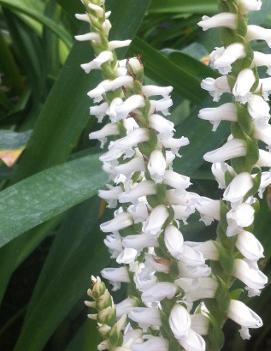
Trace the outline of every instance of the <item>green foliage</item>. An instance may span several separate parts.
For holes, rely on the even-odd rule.
[[[0,301],[2,300],[0,332],[0,349],[7,351],[76,351],[95,350],[97,336],[94,322],[86,322],[86,313],[82,301],[89,283],[90,274],[95,274],[110,261],[103,244],[103,237],[99,230],[99,224],[105,215],[103,204],[96,196],[97,190],[106,183],[106,177],[99,164],[96,144],[88,140],[89,131],[98,129],[96,121],[89,116],[90,101],[85,93],[100,81],[99,73],[84,74],[80,68],[81,63],[89,61],[93,55],[90,45],[74,43],[73,36],[86,30],[87,26],[75,22],[74,13],[83,11],[79,0],[0,0],[0,160]],[[202,154],[223,144],[228,133],[227,126],[222,123],[216,134],[212,134],[210,126],[197,118],[197,111],[210,100],[199,86],[203,77],[216,75],[203,63],[210,47],[218,45],[216,36],[202,36],[196,25],[201,15],[216,13],[216,0],[108,0],[107,4],[112,11],[112,39],[134,39],[127,54],[141,56],[145,66],[147,82],[173,86],[175,107],[171,117],[176,125],[177,135],[189,137],[191,145],[183,149],[183,157],[176,162],[176,169],[192,177],[194,186],[200,193],[212,196],[217,192],[208,167],[203,163]],[[271,288],[266,288],[262,300],[253,301],[255,310],[263,314],[266,323],[249,348],[242,346],[231,330],[226,328],[227,350],[264,350],[270,333],[271,320],[266,307],[270,300]],[[254,230],[266,247],[266,258],[262,264],[270,275],[271,246],[269,237],[270,219],[270,194],[265,194]],[[197,218],[193,218],[191,226],[182,228],[184,235],[191,240],[200,240],[214,236],[214,231],[199,224]],[[252,21],[270,26],[270,0],[265,0],[262,14],[255,14]],[[120,50],[121,57],[127,55],[126,50]]]

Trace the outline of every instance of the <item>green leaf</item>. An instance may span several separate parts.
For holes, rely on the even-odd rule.
[[[97,221],[98,215],[98,210],[97,201],[92,200],[82,204],[68,214],[57,235],[42,272],[29,307],[22,331],[14,351],[20,351],[24,350],[33,351],[41,351],[43,347],[56,328],[78,301],[85,296],[91,274],[97,274],[106,263],[106,257],[108,257],[103,241],[103,235],[101,235]],[[43,319],[41,328],[39,322],[41,314]]]
[[[75,205],[94,195],[99,188],[103,185],[106,179],[105,174],[100,171],[100,165],[97,155],[91,155],[56,167],[45,171],[28,178],[6,189],[0,193],[0,215],[2,219],[0,226],[0,247],[4,245],[21,234],[65,211]]]
[[[82,325],[68,346],[65,350],[66,351],[86,351],[95,350],[97,347],[97,329],[96,322],[91,320],[88,320]]]
[[[31,135],[32,131],[28,131],[19,133],[8,130],[0,130],[0,150],[11,150],[19,148],[25,146],[29,139]]]
[[[189,99],[194,102],[199,103],[206,97],[206,93],[200,88],[201,77],[210,74],[211,70],[198,61],[187,55],[182,53],[178,53],[178,57],[175,61],[175,53],[171,53],[174,59],[170,59],[154,48],[139,38],[136,38],[132,45],[131,50],[134,55],[141,55],[145,66],[145,71],[148,77],[161,84],[165,84],[172,85],[177,93],[184,97]]]
[[[67,31],[60,25],[48,17],[43,15],[41,6],[39,1],[12,0],[0,0],[0,5],[7,8],[18,11],[40,22],[52,30],[56,34],[69,46],[71,45],[71,38]]]
[[[153,0],[150,7],[150,13],[204,13],[214,13],[217,9],[217,0],[180,0]]]

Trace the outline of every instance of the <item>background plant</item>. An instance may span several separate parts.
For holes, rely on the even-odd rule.
[[[90,272],[96,273],[110,261],[102,244],[102,237],[99,233],[99,225],[108,215],[103,203],[96,198],[97,189],[101,188],[106,180],[98,161],[98,145],[88,140],[89,131],[98,129],[93,118],[88,117],[89,100],[84,94],[100,80],[98,73],[87,76],[80,70],[80,63],[89,59],[91,49],[87,46],[74,43],[73,35],[85,30],[79,28],[73,14],[81,9],[78,0],[43,1],[33,0],[0,0],[0,53],[1,86],[0,91],[0,156],[2,160],[0,168],[1,185],[0,202],[0,295],[2,299],[0,341],[0,347],[5,350],[25,351],[52,350],[95,350],[95,324],[86,321],[83,305]],[[207,53],[220,42],[214,32],[203,35],[196,25],[202,14],[216,13],[217,1],[181,1],[112,0],[107,2],[112,11],[112,36],[116,39],[134,38],[128,55],[140,55],[144,63],[147,81],[174,87],[175,110],[172,115],[179,136],[187,135],[192,145],[183,152],[183,157],[176,162],[176,171],[181,170],[192,178],[195,190],[206,196],[215,197],[216,184],[201,158],[204,153],[223,144],[228,133],[227,125],[222,123],[216,134],[211,134],[211,126],[197,118],[197,112],[204,104],[207,97],[200,87],[201,78],[216,74],[205,65]],[[249,350],[269,350],[271,321],[268,312],[271,290],[267,287],[261,297],[251,301],[251,307],[264,318],[264,327],[256,333],[249,345]],[[271,247],[269,238],[270,216],[268,191],[262,202],[255,229],[265,247],[265,259],[261,265],[268,276]],[[188,240],[199,240],[211,238],[215,231],[212,227],[207,229],[195,217],[191,219],[193,231],[182,228]],[[227,350],[246,350],[246,345],[236,337],[229,322],[226,327]],[[253,14],[253,23],[270,26],[271,2],[266,0],[262,12]],[[115,299],[121,300],[122,291]]]

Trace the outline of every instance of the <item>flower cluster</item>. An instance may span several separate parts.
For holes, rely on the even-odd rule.
[[[206,303],[212,316],[213,321],[209,336],[211,345],[218,350],[224,342],[221,332],[225,319],[230,318],[241,326],[240,334],[245,339],[249,338],[249,328],[258,328],[262,326],[262,319],[241,301],[232,298],[237,292],[233,284],[236,278],[245,285],[249,297],[259,295],[267,282],[267,277],[259,270],[257,262],[263,257],[263,247],[252,232],[255,213],[258,206],[257,193],[261,197],[267,185],[271,184],[271,172],[264,168],[271,168],[271,155],[269,151],[271,140],[270,111],[268,102],[268,97],[271,90],[271,78],[260,78],[258,68],[264,66],[270,75],[270,55],[252,50],[251,41],[258,40],[264,40],[270,47],[271,39],[270,30],[254,25],[247,25],[248,12],[261,10],[261,0],[220,0],[222,12],[212,17],[204,16],[198,25],[204,30],[214,28],[222,28],[222,33],[225,46],[217,48],[210,54],[210,65],[222,75],[218,79],[209,78],[202,80],[202,88],[208,91],[213,98],[214,102],[218,102],[223,94],[233,97],[219,107],[205,108],[199,111],[199,118],[209,121],[213,126],[214,132],[222,121],[227,121],[231,123],[231,132],[226,143],[219,148],[204,155],[204,159],[212,164],[212,172],[219,186],[224,191],[222,200],[215,200],[204,198],[198,200],[197,208],[206,224],[215,220],[219,221],[217,232],[218,261],[214,260],[212,265],[213,279],[216,283],[217,288],[212,296],[217,303]]]
[[[90,139],[97,139],[107,148],[100,158],[104,171],[109,175],[110,183],[105,190],[100,190],[99,196],[107,202],[109,208],[115,209],[113,219],[101,224],[101,230],[107,235],[104,241],[118,266],[103,269],[101,273],[102,277],[110,282],[115,290],[119,289],[122,283],[127,284],[128,297],[114,306],[117,322],[127,316],[127,321],[123,326],[123,337],[125,341],[121,346],[106,342],[107,347],[111,350],[130,350],[135,351],[158,350],[162,351],[183,349],[189,351],[204,351],[206,347],[202,336],[208,333],[208,310],[201,300],[210,296],[216,288],[216,282],[209,277],[211,270],[205,261],[212,258],[217,258],[217,250],[213,241],[198,243],[184,241],[180,228],[180,222],[186,223],[187,219],[195,210],[195,203],[199,196],[187,190],[191,183],[189,177],[173,172],[173,161],[179,154],[180,148],[187,145],[189,141],[186,137],[174,138],[174,124],[167,119],[172,102],[170,95],[172,88],[143,84],[144,69],[140,59],[136,57],[122,60],[117,59],[116,50],[129,45],[131,40],[117,41],[109,41],[110,28],[109,13],[104,11],[104,0],[83,0],[87,13],[75,15],[78,19],[90,23],[92,32],[75,37],[80,41],[90,41],[95,53],[95,59],[82,65],[82,69],[88,74],[95,69],[100,69],[105,79],[87,94],[97,104],[90,108],[90,112],[103,126],[100,130],[90,133]]]

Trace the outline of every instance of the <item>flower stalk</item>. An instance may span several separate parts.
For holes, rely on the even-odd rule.
[[[227,121],[231,123],[231,134],[226,143],[221,148],[207,153],[204,157],[206,161],[213,163],[212,170],[220,188],[225,190],[220,203],[220,211],[219,218],[211,213],[210,218],[218,221],[216,244],[219,252],[219,260],[212,262],[212,273],[216,280],[218,287],[213,298],[206,303],[210,313],[210,325],[208,339],[208,349],[216,351],[221,349],[224,343],[224,338],[222,329],[228,317],[241,326],[240,334],[243,339],[249,338],[249,328],[258,328],[262,326],[262,321],[257,315],[238,299],[240,291],[233,286],[236,279],[245,284],[249,296],[258,296],[267,282],[267,278],[258,268],[257,261],[263,257],[263,248],[256,238],[252,233],[255,214],[259,205],[257,197],[257,193],[261,194],[269,183],[263,180],[267,178],[261,167],[268,167],[268,152],[260,149],[260,143],[266,143],[269,148],[268,139],[264,136],[270,127],[268,123],[270,116],[267,101],[269,89],[268,84],[269,78],[260,78],[257,66],[265,65],[269,68],[265,60],[258,61],[263,54],[253,52],[250,41],[257,39],[268,41],[265,29],[254,25],[248,25],[248,12],[261,10],[261,0],[231,0],[227,1],[221,0],[220,5],[221,13],[210,18],[205,16],[199,24],[204,30],[212,28],[221,28],[224,47],[217,48],[210,54],[211,66],[219,71],[223,75],[217,79],[206,78],[202,83],[202,87],[208,91],[217,103],[222,94],[229,93],[233,101],[218,107],[200,110],[199,117],[210,121],[216,129],[221,121]],[[201,206],[202,200],[199,200],[198,209],[202,213]],[[242,240],[245,236],[249,241]],[[259,127],[261,136],[257,131]]]

